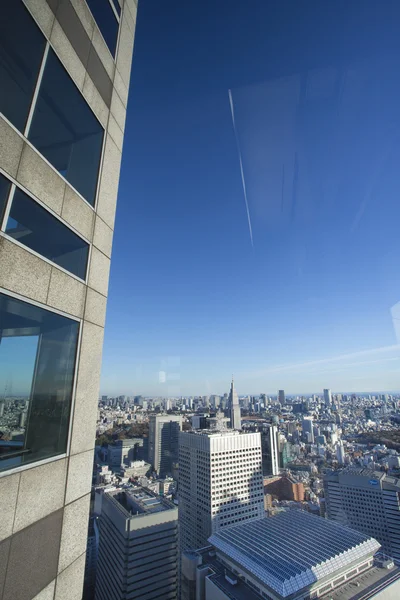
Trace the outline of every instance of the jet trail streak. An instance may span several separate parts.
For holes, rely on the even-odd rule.
[[[252,247],[254,248],[253,239],[252,227],[247,196],[246,186],[245,182],[241,152],[236,127],[233,102],[231,90],[229,88],[228,92],[231,111],[233,127],[237,148],[239,160],[241,176],[247,215],[249,230],[251,242]]]

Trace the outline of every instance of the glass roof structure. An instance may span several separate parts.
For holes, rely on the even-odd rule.
[[[240,565],[262,583],[284,597],[291,595],[344,568],[373,554],[381,547],[375,539],[342,525],[302,511],[292,510],[273,517],[260,519],[225,528],[212,535],[208,540],[217,550]]]

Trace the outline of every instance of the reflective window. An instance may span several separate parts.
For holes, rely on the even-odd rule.
[[[35,146],[60,173],[73,185],[87,201],[94,205],[104,130],[53,51],[50,48],[28,138]]]
[[[73,385],[73,377],[77,347],[79,325],[76,321],[0,293],[0,415],[0,470],[4,470],[66,452],[67,437]]]
[[[121,7],[118,0],[112,0],[114,6],[119,16],[121,13]]]
[[[3,212],[11,185],[10,181],[2,175],[0,173],[0,227],[2,220],[3,216]]]
[[[115,15],[108,0],[87,0],[88,5],[104,39],[112,55],[115,56],[119,25]],[[114,2],[115,6],[119,2]]]
[[[89,247],[87,243],[22,191],[16,188],[6,229],[6,233],[23,244],[79,277],[85,280]]]
[[[0,111],[22,132],[24,130],[36,83],[46,42],[45,38],[20,0],[2,3],[0,23]]]

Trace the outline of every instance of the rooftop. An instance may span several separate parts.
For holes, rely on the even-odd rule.
[[[369,555],[373,555],[381,546],[375,539],[332,521],[301,511],[288,511],[273,517],[260,519],[225,528],[209,537],[209,541],[219,551],[239,564],[262,583],[284,597],[289,596],[346,566]],[[303,551],[307,541],[307,552]]]
[[[173,504],[166,499],[155,494],[146,488],[140,487],[130,487],[123,490],[118,490],[111,494],[114,498],[130,517],[134,517],[139,516],[157,513],[175,508]]]
[[[355,579],[346,583],[338,588],[327,593],[320,597],[321,600],[367,600],[371,598],[386,586],[396,581],[400,578],[400,568],[394,568],[387,570],[375,566],[356,577]]]
[[[226,580],[225,575],[226,570],[218,559],[218,557],[209,553],[210,547],[208,547],[200,551],[192,553],[196,556],[199,552],[203,557],[203,565],[198,567],[200,570],[206,566],[210,567],[214,573],[209,575],[210,580],[230,598],[237,600],[261,600],[261,596],[253,590],[244,582],[238,579],[237,584],[233,585]]]

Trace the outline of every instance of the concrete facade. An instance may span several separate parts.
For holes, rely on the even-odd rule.
[[[51,47],[104,129],[104,141],[95,203],[93,208],[14,126],[0,113],[0,173],[51,211],[63,223],[83,237],[90,245],[86,280],[82,281],[5,235],[4,226],[0,232],[0,292],[79,320],[80,333],[66,452],[58,456],[0,473],[0,600],[81,600],[85,560],[94,443],[111,250],[136,20],[137,0],[120,0],[121,10],[117,51],[114,60],[85,1],[81,0],[12,0],[23,3],[46,38],[47,47]]]
[[[226,526],[264,516],[261,444],[260,433],[246,433],[233,430],[219,431],[201,430],[180,433],[179,450],[179,501],[180,543],[181,551],[187,551],[204,546],[211,534]]]

